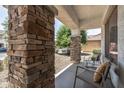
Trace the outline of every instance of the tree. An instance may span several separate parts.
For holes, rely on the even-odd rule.
[[[9,31],[8,30],[8,18],[5,18],[4,22],[2,24],[5,32]]]
[[[87,40],[87,32],[83,30],[81,30],[81,42],[82,46],[84,44],[86,44]]]
[[[70,43],[71,30],[66,26],[64,25],[62,25],[59,29],[57,33],[57,35],[56,46],[59,48],[64,48],[69,47]]]
[[[4,29],[4,33],[2,38],[4,39],[6,44],[4,45],[7,47],[8,42],[7,44],[8,40],[8,33],[7,35],[8,31],[8,18],[5,18],[4,23],[3,21],[2,25]]]
[[[71,31],[67,26],[63,25],[59,28],[59,29],[57,33],[56,44],[57,47],[60,48],[65,48],[70,46],[70,43]],[[86,44],[87,40],[87,35],[86,31],[82,30],[81,31],[81,43],[82,45]]]
[[[83,30],[81,30],[81,51],[82,49],[86,43],[87,41],[87,32]]]

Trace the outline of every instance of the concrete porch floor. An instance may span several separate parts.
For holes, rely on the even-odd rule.
[[[76,69],[77,65],[79,65],[83,66],[85,64],[81,63],[79,64],[74,64],[72,65],[68,68],[62,73],[57,77],[56,76],[55,83],[55,87],[58,88],[73,88],[74,81]],[[94,87],[89,84],[88,84],[85,82],[78,79],[77,78],[76,87],[77,88],[96,88]],[[111,82],[110,80],[107,80],[106,85],[107,88],[111,88],[112,87]],[[80,74],[80,71],[79,72]]]

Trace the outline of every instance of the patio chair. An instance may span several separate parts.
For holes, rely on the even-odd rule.
[[[105,82],[108,76],[110,67],[110,62],[107,62],[108,64],[103,74],[101,74],[102,78],[101,77],[101,82],[97,83],[93,81],[93,77],[94,73],[98,73],[96,72],[95,71],[95,70],[87,68],[83,66],[84,67],[80,66],[77,66],[76,71],[76,73],[73,87],[75,88],[76,84],[76,82],[77,78],[84,81],[85,82],[93,86],[94,87],[99,87],[97,88],[104,87]],[[84,70],[82,72],[78,74],[78,71],[79,69]]]

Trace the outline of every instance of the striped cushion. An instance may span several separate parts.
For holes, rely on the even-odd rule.
[[[102,78],[102,75],[100,75],[104,73],[107,66],[107,63],[104,63],[100,65],[96,70],[96,71],[93,76],[93,81],[96,82],[100,82]]]

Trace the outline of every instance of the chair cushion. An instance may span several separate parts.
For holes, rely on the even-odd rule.
[[[96,70],[93,76],[93,81],[96,82],[100,82],[102,78],[102,75],[100,74],[104,74],[105,70],[107,66],[107,63],[104,63],[100,65]]]

